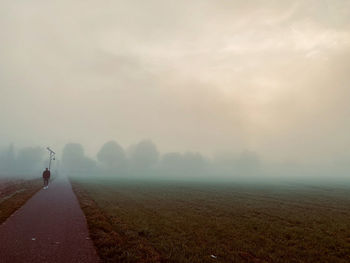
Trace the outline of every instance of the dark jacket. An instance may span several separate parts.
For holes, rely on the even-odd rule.
[[[43,173],[43,178],[45,179],[49,179],[50,177],[50,171],[49,170],[45,170]]]

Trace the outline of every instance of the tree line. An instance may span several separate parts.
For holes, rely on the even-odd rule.
[[[138,176],[142,177],[153,176],[167,176],[179,178],[185,177],[188,178],[220,176],[229,176],[241,174],[257,173],[260,166],[260,161],[259,157],[256,153],[246,151],[239,154],[224,154],[215,156],[211,158],[204,156],[200,153],[196,152],[188,152],[182,153],[176,152],[160,153],[155,143],[150,140],[143,140],[138,143],[131,146],[125,149],[115,141],[109,141],[102,145],[102,146],[93,159],[86,155],[83,145],[78,143],[68,143],[63,148],[61,156],[53,167],[59,168],[62,172],[72,175],[88,176],[93,175],[116,176]],[[13,144],[0,152],[0,174],[38,174],[43,168],[47,166],[47,156],[44,148],[36,147],[28,147],[15,151]]]

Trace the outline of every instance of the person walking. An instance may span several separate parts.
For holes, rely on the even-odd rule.
[[[43,177],[44,185],[43,189],[48,189],[48,187],[50,176],[50,169],[49,171],[47,167],[46,169],[43,173]]]

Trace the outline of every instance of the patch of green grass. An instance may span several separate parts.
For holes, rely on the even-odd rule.
[[[2,223],[12,214],[19,208],[25,204],[27,200],[33,196],[42,186],[42,182],[39,178],[34,180],[8,180],[0,182],[0,224]]]
[[[87,181],[74,180],[73,185],[87,218],[93,240],[104,262],[345,262],[350,262],[350,189],[316,188],[304,186],[270,186],[203,184],[198,184],[147,182],[135,182],[91,179]]]

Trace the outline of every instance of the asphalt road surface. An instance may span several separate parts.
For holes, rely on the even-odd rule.
[[[90,239],[85,218],[68,180],[65,176],[59,176],[50,184],[48,190],[41,190],[35,195],[21,208],[17,211],[0,226],[0,263],[17,263],[24,262],[28,263],[37,262],[48,262],[53,263],[60,262],[64,263],[77,262],[91,263],[99,262],[95,249]]]

